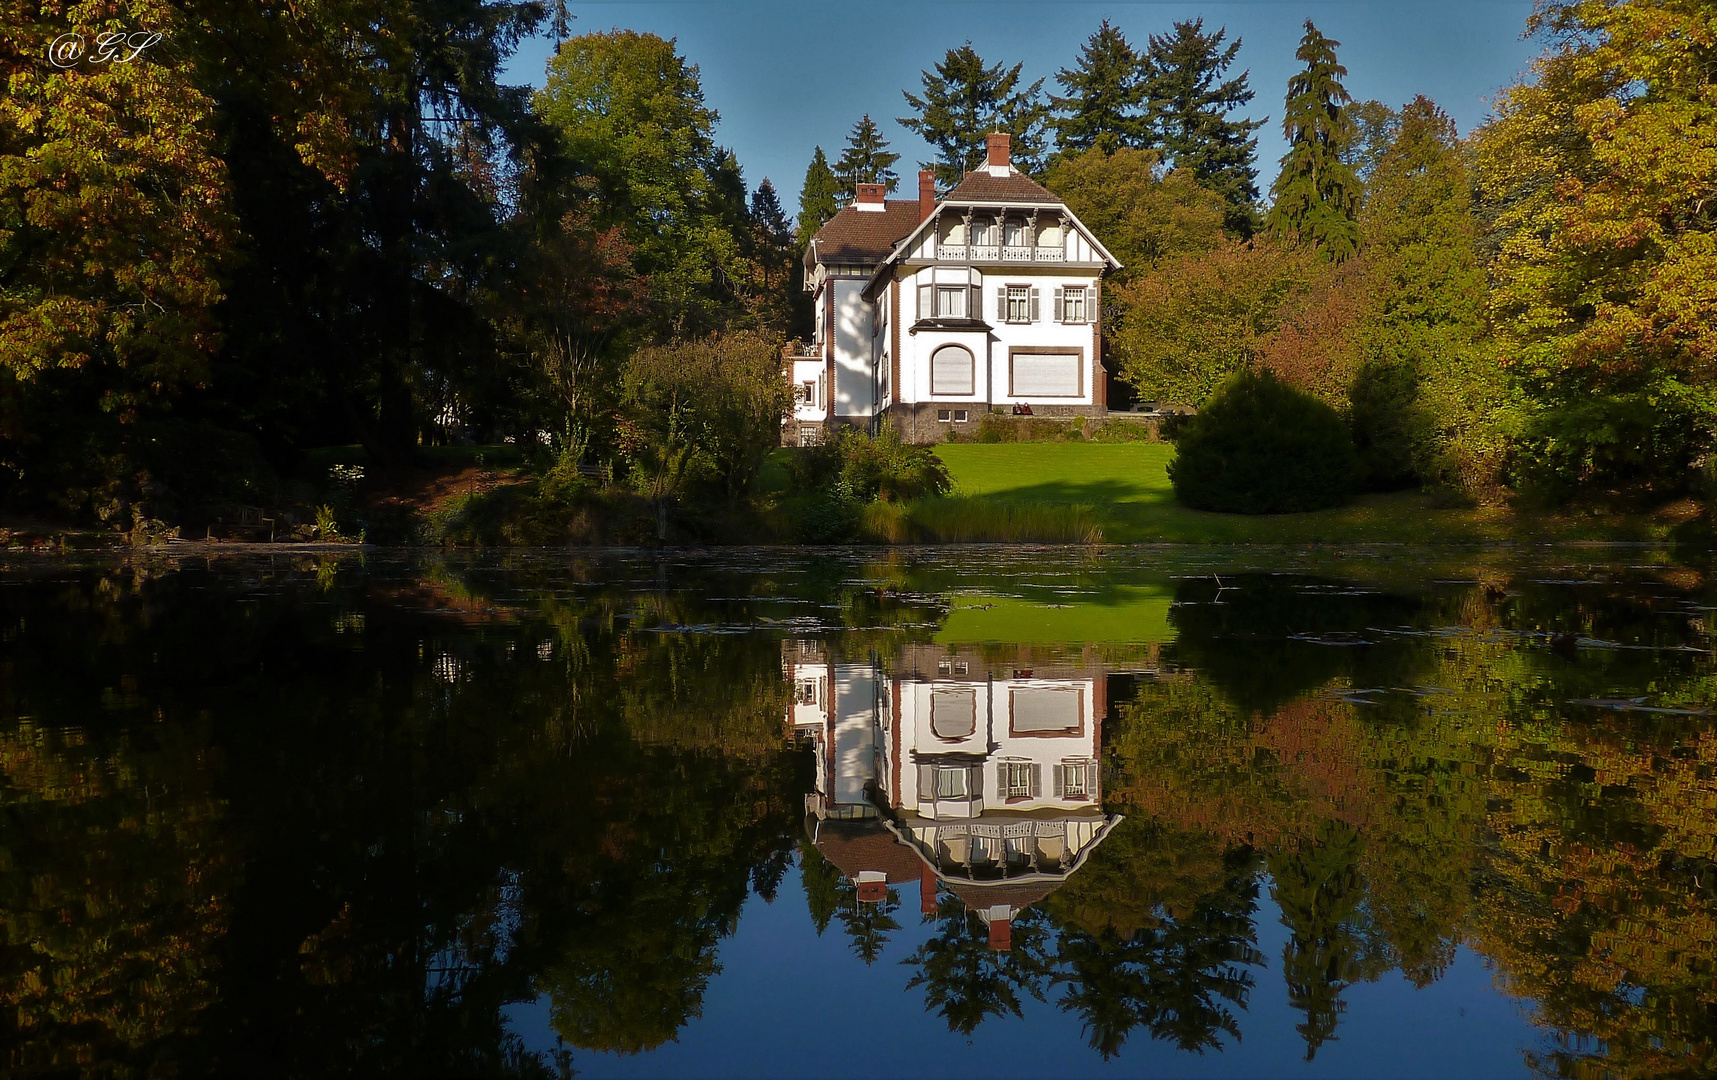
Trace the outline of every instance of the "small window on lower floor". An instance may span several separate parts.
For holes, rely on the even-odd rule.
[[[951,410],[945,409],[939,409],[937,412],[937,418],[938,422],[946,423],[951,421]]]
[[[813,427],[800,427],[799,432],[799,446],[804,447],[812,447],[821,445],[821,434],[820,429]]]
[[[966,423],[969,419],[969,410],[953,410],[953,422],[958,423]]]

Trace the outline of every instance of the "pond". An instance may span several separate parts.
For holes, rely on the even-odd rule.
[[[0,1060],[9,1077],[404,1076],[1645,1076],[1706,1074],[1717,1067],[1717,595],[1707,565],[1654,549],[1379,549],[1343,551],[973,549],[939,552],[799,552],[14,561],[0,571]]]

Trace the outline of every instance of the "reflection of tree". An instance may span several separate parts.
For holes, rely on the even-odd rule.
[[[837,914],[848,937],[853,951],[868,967],[878,959],[891,931],[900,929],[900,923],[892,916],[900,907],[898,891],[892,888],[888,889],[883,900],[875,902],[859,901],[855,885],[843,880],[842,899]]]
[[[1068,986],[1060,1007],[1081,1014],[1093,1046],[1107,1059],[1116,1055],[1133,1028],[1144,1026],[1154,1038],[1170,1041],[1183,1050],[1221,1049],[1220,1034],[1239,1040],[1239,1019],[1230,1005],[1244,1011],[1254,977],[1244,968],[1260,963],[1251,916],[1256,907],[1257,887],[1250,853],[1236,852],[1221,888],[1193,901],[1189,912],[1178,918],[1164,913],[1157,925],[1123,937],[1110,928],[1095,934],[1063,930],[1059,953],[1062,968],[1055,978]]]
[[[970,1036],[988,1016],[1022,1015],[1021,992],[1041,1001],[1054,963],[1049,951],[1053,946],[1049,919],[1039,909],[1027,908],[1013,920],[1011,949],[1005,953],[990,949],[985,922],[956,896],[944,895],[938,902],[935,933],[903,963],[917,969],[907,988],[925,987],[926,1005],[947,1019],[950,1030]]]
[[[840,906],[843,875],[810,841],[801,841],[799,845],[799,862],[802,884],[812,922],[819,936],[825,931]]]
[[[1346,1007],[1341,994],[1348,985],[1380,975],[1379,949],[1369,940],[1363,907],[1365,885],[1358,868],[1365,847],[1358,833],[1346,825],[1329,822],[1315,837],[1292,850],[1269,858],[1269,867],[1274,884],[1272,893],[1291,936],[1284,949],[1283,968],[1290,1004],[1304,1012],[1307,1020],[1296,1028],[1307,1044],[1306,1060],[1311,1062],[1321,1044],[1334,1038],[1339,1017]]]

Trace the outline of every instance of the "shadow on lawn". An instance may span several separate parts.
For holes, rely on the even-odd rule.
[[[1100,509],[1122,503],[1134,505],[1145,504],[1177,505],[1172,488],[1151,488],[1140,485],[1127,485],[1110,480],[1085,482],[1053,481],[987,491],[977,495],[955,491],[959,497],[1021,503],[1030,502],[1061,505],[1084,505]]]

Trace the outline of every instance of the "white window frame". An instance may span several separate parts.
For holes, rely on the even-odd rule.
[[[1031,322],[1030,313],[1031,287],[1022,285],[1006,285],[1004,289],[1004,310],[1000,313],[1004,322],[1011,324],[1022,324]]]
[[[936,789],[934,795],[937,800],[962,800],[968,798],[967,785],[967,770],[962,767],[938,767],[936,771]]]
[[[1058,290],[1058,318],[1060,322],[1071,324],[1088,324],[1089,290],[1088,286],[1066,286]]]
[[[1003,762],[1006,779],[1006,790],[1000,794],[1003,799],[1031,798],[1031,764],[1027,762]]]

